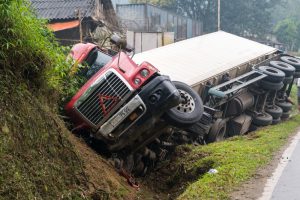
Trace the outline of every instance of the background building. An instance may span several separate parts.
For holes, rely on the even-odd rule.
[[[112,29],[117,28],[117,20],[115,12],[111,0],[43,0],[31,0],[31,6],[36,13],[39,18],[45,19],[49,21],[48,27],[53,30],[55,35],[57,39],[61,44],[66,45],[77,43],[81,41],[92,41],[91,33],[95,31],[97,27],[109,26]]]
[[[177,41],[201,35],[203,31],[203,27],[202,22],[189,18],[178,15],[172,12],[168,11],[156,6],[148,4],[116,4],[116,12],[118,17],[120,21],[121,26],[125,29],[130,31],[139,32],[174,32],[175,37],[175,41]],[[118,0],[114,0],[115,3]]]

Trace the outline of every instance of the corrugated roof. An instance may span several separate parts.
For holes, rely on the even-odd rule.
[[[203,81],[210,78],[227,71],[235,67],[248,62],[261,56],[271,54],[277,51],[277,49],[243,38],[221,31],[186,40],[141,53],[135,55],[133,59],[135,62],[139,64],[144,61],[147,61],[159,69],[162,73],[170,76],[172,80],[182,81],[190,85],[194,86]]]
[[[31,5],[37,14],[39,18],[47,19],[51,20],[58,19],[73,19],[78,18],[78,15],[76,11],[80,10],[82,14],[83,17],[88,17],[92,16],[93,11],[95,4],[95,0],[31,0]]]

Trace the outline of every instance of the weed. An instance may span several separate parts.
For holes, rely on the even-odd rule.
[[[229,195],[232,190],[244,181],[253,176],[258,168],[268,164],[276,152],[286,143],[288,139],[295,131],[298,127],[300,122],[300,116],[295,116],[289,121],[279,124],[279,125],[267,127],[251,134],[251,136],[246,136],[236,137],[231,140],[211,144],[194,148],[192,152],[185,157],[177,159],[178,166],[188,169],[188,173],[193,176],[195,181],[193,181],[177,199],[229,199]],[[202,176],[194,172],[199,170],[199,166],[208,166],[216,169],[220,172],[216,174],[200,173]],[[199,156],[200,159],[196,160],[194,158]],[[206,153],[205,157],[201,156]]]

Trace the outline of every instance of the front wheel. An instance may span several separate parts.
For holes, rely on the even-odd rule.
[[[181,98],[181,103],[177,106],[169,110],[164,114],[164,118],[169,124],[179,128],[184,128],[192,125],[198,122],[201,118],[203,114],[204,110],[203,103],[200,97],[191,87],[184,83],[176,81],[172,82],[178,90],[180,94]]]

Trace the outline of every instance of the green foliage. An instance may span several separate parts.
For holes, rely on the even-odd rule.
[[[180,196],[178,199],[230,199],[230,193],[243,182],[247,180],[254,175],[257,169],[268,164],[272,158],[273,155],[287,142],[289,137],[294,133],[298,127],[300,122],[300,115],[293,117],[290,121],[275,126],[267,127],[249,135],[241,137],[236,137],[226,141],[212,144],[195,148],[185,156],[178,158],[177,162],[178,168],[183,168],[182,171],[186,173],[181,176],[188,177],[193,177],[194,182],[192,182]],[[217,174],[202,173],[197,175],[193,171],[198,171],[197,169],[205,168],[209,160],[213,161],[211,167],[211,163],[208,163],[210,167],[218,170]]]
[[[271,8],[272,8],[281,2],[281,0],[254,0],[250,1],[240,0],[221,0],[221,29],[228,32],[243,36],[252,37],[258,37],[263,38],[272,31],[271,17],[272,12]],[[210,1],[208,0],[188,0],[184,1],[178,0],[165,0],[161,1],[157,0],[152,0],[148,1],[144,0],[133,0],[133,2],[143,3],[148,2],[165,7],[177,12],[178,14],[190,17],[202,21],[204,25],[204,32],[212,32],[217,30],[217,0]]]
[[[66,55],[69,49],[62,49],[55,41],[53,34],[47,28],[46,21],[37,19],[29,8],[29,3],[25,0],[1,0],[0,5],[0,69],[12,71],[17,78],[21,81],[26,81],[29,86],[33,89],[48,91],[54,89],[65,95],[65,93],[69,93],[69,90],[75,87],[77,81],[70,77],[69,74],[71,66],[70,63],[66,62]]]
[[[300,24],[299,22],[294,20],[291,18],[287,18],[283,20],[278,22],[274,30],[274,32],[278,41],[287,45],[288,45],[289,49],[293,51],[297,51],[300,46]]]
[[[300,0],[286,0],[279,4],[273,9],[273,13],[272,17],[274,26],[274,33],[278,41],[287,45],[288,49],[289,50],[294,51],[298,51],[299,48],[300,50],[300,22],[299,24],[300,16]]]
[[[81,160],[78,158],[66,136],[67,131],[64,127],[64,125],[52,111],[48,107],[43,105],[27,90],[27,86],[21,83],[11,74],[0,70],[0,88],[1,92],[0,103],[0,109],[1,113],[0,122],[0,193],[1,199],[59,199],[63,197],[67,198],[75,195],[83,189],[86,189],[84,177],[84,173],[81,166]]]
[[[64,81],[69,79],[68,75],[71,67],[66,61],[64,51],[57,45],[51,32],[47,29],[45,21],[38,20],[31,12],[27,1],[19,0],[0,0],[0,115],[0,193],[1,199],[57,199],[78,197],[83,198],[80,191],[87,188],[83,179],[84,175],[80,160],[77,156],[66,136],[67,131],[63,124],[53,112],[45,105],[41,104],[37,98],[41,93],[59,90],[62,95],[74,81]],[[45,97],[53,102],[52,96]],[[44,99],[40,95],[39,99]]]
[[[272,23],[271,25],[272,8],[281,2],[281,0],[254,0],[250,1],[238,0],[230,0],[228,1],[221,1],[221,19],[222,29],[226,31],[234,33],[242,36],[253,37],[257,37],[261,39],[264,39],[266,35],[272,33]]]
[[[274,7],[272,17],[274,25],[275,24],[277,24],[277,22],[281,21],[287,18],[291,18],[296,21],[299,21],[300,17],[300,11],[299,13],[300,7],[300,0],[287,0],[283,1]]]

